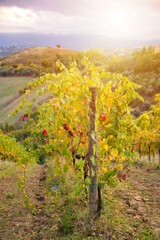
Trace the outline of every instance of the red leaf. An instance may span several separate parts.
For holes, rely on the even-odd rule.
[[[43,135],[47,135],[47,130],[45,128],[42,132]]]
[[[74,135],[72,131],[68,131],[68,134],[72,137],[74,137]]]
[[[69,130],[69,126],[67,124],[63,124],[63,128],[68,131]]]

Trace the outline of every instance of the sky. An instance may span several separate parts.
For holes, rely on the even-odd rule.
[[[124,38],[138,40],[147,40],[160,39],[160,0],[0,0],[0,33],[37,33],[61,35],[80,34],[95,34],[118,38]]]

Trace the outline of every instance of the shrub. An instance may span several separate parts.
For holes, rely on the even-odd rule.
[[[46,73],[45,72],[41,72],[40,75],[40,77],[44,76]]]
[[[44,59],[43,61],[42,59],[41,65],[46,68],[53,66],[52,65],[52,61],[49,59]]]
[[[34,71],[34,74],[32,74],[36,77],[39,77],[39,72],[36,68]]]
[[[149,110],[151,105],[149,101],[144,101],[143,106],[143,107],[145,110]]]
[[[34,69],[38,66],[37,65],[33,63],[30,63],[29,66]]]
[[[25,89],[19,89],[18,93],[19,91],[19,95],[21,95],[25,93],[24,90]]]
[[[5,130],[2,123],[1,125],[0,123],[0,129],[4,131]]]
[[[3,67],[8,67],[8,63],[4,62],[2,62],[1,65]]]
[[[29,89],[26,87],[22,89],[18,89],[20,90],[18,91],[20,95],[24,94],[25,93],[27,92],[25,91]]]
[[[11,70],[10,68],[10,76],[14,76],[16,73],[16,69],[12,68]]]
[[[0,71],[0,76],[5,77],[9,75],[10,75],[10,69],[8,68],[2,68]]]
[[[34,69],[31,67],[29,67],[25,69],[24,74],[26,76],[30,76],[34,74]]]
[[[22,141],[31,136],[31,131],[27,129],[19,129],[21,130],[17,130],[15,133],[15,136],[18,141]],[[28,142],[27,141],[26,139],[26,144],[29,144],[30,141],[31,145],[33,145],[33,142],[32,144],[30,138]]]
[[[34,142],[33,144],[33,148],[35,151],[38,147],[38,146],[37,142]]]
[[[71,233],[75,232],[74,231],[75,226],[73,221],[73,217],[71,213],[74,211],[72,209],[71,211],[71,207],[69,204],[65,206],[66,210],[64,214],[62,215],[61,222],[61,226],[59,228],[59,232],[66,234]]]
[[[139,117],[141,113],[140,109],[138,107],[134,109],[133,114],[135,117]]]
[[[24,68],[23,64],[19,64],[17,68],[18,71]]]
[[[14,68],[17,68],[18,66],[18,64],[17,63],[13,63],[10,65]]]

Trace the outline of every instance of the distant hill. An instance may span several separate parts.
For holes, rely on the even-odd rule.
[[[14,46],[9,46],[11,47],[0,47],[0,58],[1,58],[14,53],[19,51],[23,49],[22,48]]]
[[[3,62],[8,63],[9,65],[13,63],[19,64],[28,65],[29,62],[33,62],[38,65],[40,65],[42,61],[43,60],[49,58],[55,59],[54,58],[58,53],[59,55],[64,53],[67,54],[72,54],[77,52],[72,50],[60,48],[42,47],[32,47],[34,48],[29,48],[22,50],[10,55],[0,59],[0,64]]]
[[[48,47],[54,47],[58,44],[59,44],[64,48],[78,50],[85,50],[91,48],[98,47],[103,48],[114,47],[118,47],[122,48],[125,47],[129,47],[146,46],[153,45],[155,46],[160,45],[160,40],[144,41],[139,41],[130,39],[112,38],[107,36],[97,35],[64,35],[42,34],[27,33],[7,34],[2,34],[1,32],[0,37],[0,46],[4,47],[5,46],[12,46],[14,45],[18,47],[41,47],[39,46]]]

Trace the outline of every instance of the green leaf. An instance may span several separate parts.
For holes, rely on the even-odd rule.
[[[69,169],[69,167],[66,163],[63,167],[63,172],[66,173]]]
[[[22,105],[25,105],[26,103],[25,97],[23,95],[22,97]]]
[[[36,93],[37,96],[41,96],[42,95],[40,91],[38,89]]]
[[[36,98],[31,99],[32,102],[34,103],[36,100]]]
[[[47,92],[47,88],[42,88],[42,93],[45,95]]]
[[[82,158],[78,160],[78,165],[79,169],[82,169],[84,166],[84,162]]]
[[[79,142],[79,137],[77,135],[74,140],[74,143],[72,144],[77,145]]]
[[[68,151],[68,147],[65,145],[63,145],[62,148],[62,152],[63,156],[68,156],[69,152]]]
[[[77,177],[81,178],[83,176],[83,172],[81,171],[79,171]]]

